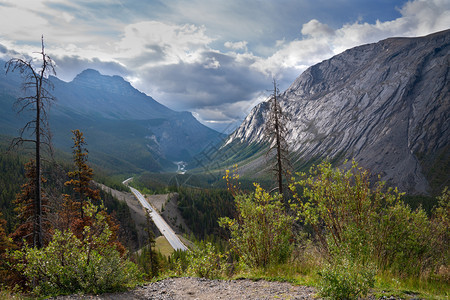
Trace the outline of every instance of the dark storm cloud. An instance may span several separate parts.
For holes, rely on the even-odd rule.
[[[238,63],[234,57],[212,52],[205,52],[202,56],[201,62],[192,64],[181,63],[177,64],[154,67],[142,74],[145,82],[150,82],[154,88],[164,92],[164,99],[160,99],[164,104],[178,109],[189,110],[247,100],[251,100],[255,92],[262,90],[270,86],[271,79],[257,71],[250,68],[250,64],[246,64]]]

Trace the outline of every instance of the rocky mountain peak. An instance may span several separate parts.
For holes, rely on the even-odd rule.
[[[363,166],[404,191],[415,193],[426,193],[431,190],[424,168],[425,158],[440,156],[444,161],[450,161],[448,152],[450,136],[449,124],[450,102],[449,84],[450,46],[450,30],[418,38],[392,38],[375,43],[353,48],[309,68],[299,76],[281,96],[280,104],[292,119],[287,126],[289,130],[289,142],[293,152],[298,153],[301,160],[305,161],[320,157],[328,157],[332,159],[354,158]],[[251,143],[263,141],[264,130],[260,130],[265,120],[268,108],[265,102],[254,109],[242,124],[229,138],[228,143],[235,140]]]
[[[73,79],[72,83],[76,85],[82,86],[84,88],[89,88],[97,90],[104,90],[109,91],[112,93],[124,95],[132,95],[140,92],[132,87],[130,83],[126,81],[123,77],[117,75],[111,76],[101,74],[99,71],[92,69],[86,69],[79,74]]]

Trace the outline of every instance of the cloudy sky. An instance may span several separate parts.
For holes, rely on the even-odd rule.
[[[280,90],[284,90],[308,67],[352,47],[394,36],[420,36],[450,28],[450,0],[200,0],[0,0],[0,58],[8,58],[22,53],[29,54],[40,49],[40,36],[44,35],[47,52],[57,63],[57,75],[61,80],[70,81],[85,68],[94,68],[107,75],[121,75],[135,87],[172,109],[190,111],[203,123],[220,131],[229,131],[237,126],[253,106],[267,97],[273,77],[277,79]]]

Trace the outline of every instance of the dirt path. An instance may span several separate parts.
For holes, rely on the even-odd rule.
[[[122,293],[107,294],[96,296],[73,296],[57,297],[56,299],[66,300],[79,299],[109,299],[114,300],[137,299],[173,300],[196,299],[200,300],[219,299],[314,299],[315,289],[303,286],[294,286],[288,283],[282,282],[269,282],[262,280],[256,281],[246,280],[212,280],[200,278],[171,278],[137,288],[131,291]]]

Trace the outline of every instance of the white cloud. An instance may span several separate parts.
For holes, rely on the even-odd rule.
[[[126,61],[134,62],[131,67],[151,67],[161,65],[184,63],[192,63],[201,62],[203,52],[208,49],[208,44],[214,40],[206,35],[204,27],[191,24],[177,25],[154,21],[147,21],[128,25],[125,27],[122,39],[117,46],[118,57]]]
[[[10,6],[0,6],[0,27],[2,30],[3,34],[7,34],[10,38],[14,38],[14,36],[20,37],[23,40],[29,41],[35,39],[41,35],[39,34],[36,35],[36,31],[40,29],[45,28],[48,24],[48,20],[42,16],[35,13],[26,9],[20,7]]]
[[[344,24],[341,28],[334,30],[329,26],[315,19],[311,20],[303,25],[301,31],[304,39],[297,39],[289,42],[277,43],[280,48],[267,58],[258,57],[252,67],[260,71],[273,76],[280,77],[289,70],[303,71],[306,67],[319,62],[352,47],[381,40],[392,36],[421,36],[450,28],[450,0],[416,0],[407,3],[400,9],[401,17],[391,21],[382,22],[377,21],[373,24],[356,22],[352,24]]]
[[[224,46],[229,49],[236,50],[242,50],[247,51],[247,46],[248,42],[247,41],[231,42],[228,41],[224,43]]]
[[[325,24],[321,23],[317,20],[313,19],[307,23],[304,24],[302,28],[301,33],[306,36],[315,37],[321,37],[325,36],[326,37],[331,36],[334,34],[334,30],[332,28]]]
[[[398,20],[398,23],[394,21],[394,25],[398,28],[406,35],[410,36],[425,35],[434,32],[450,28],[450,1],[446,0],[417,0],[415,1],[406,3],[404,7],[402,7],[401,12],[403,16],[403,20]]]
[[[72,15],[66,12],[63,12],[62,14],[62,18],[68,23],[69,23],[73,20],[74,20],[75,17]]]

